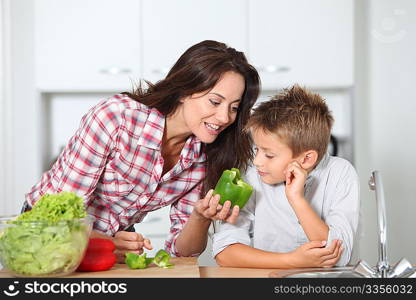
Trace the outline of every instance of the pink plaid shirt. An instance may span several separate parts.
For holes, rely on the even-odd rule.
[[[113,236],[117,231],[123,230],[133,224],[141,222],[148,212],[170,205],[171,228],[165,247],[172,255],[178,255],[175,246],[176,239],[192,212],[194,203],[200,198],[200,192],[205,174],[205,155],[202,142],[194,136],[189,137],[184,146],[176,165],[162,176],[163,160],[161,153],[161,143],[164,130],[165,118],[158,110],[150,108],[120,93],[96,105],[82,118],[80,126],[50,170],[43,174],[40,182],[34,186],[26,196],[27,203],[31,206],[45,193],[57,193],[63,191],[73,191],[84,197],[88,213],[96,218],[94,229]]]

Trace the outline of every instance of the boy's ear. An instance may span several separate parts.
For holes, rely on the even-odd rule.
[[[303,169],[309,170],[310,169],[314,167],[316,163],[318,158],[318,154],[317,151],[313,150],[307,150],[300,156],[300,160],[299,161]]]

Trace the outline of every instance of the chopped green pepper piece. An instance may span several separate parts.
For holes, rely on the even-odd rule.
[[[230,170],[224,170],[222,174],[215,187],[213,195],[220,194],[220,200],[219,202],[222,206],[227,200],[231,201],[231,207],[238,205],[242,209],[246,203],[249,199],[253,191],[253,187],[248,184],[241,179],[240,172],[238,168],[233,168]]]
[[[126,253],[126,257],[125,262],[129,268],[134,269],[142,269],[147,268],[147,266],[153,262],[153,258],[146,258],[146,253],[145,253],[142,255],[138,255],[134,253]]]
[[[174,266],[175,265],[169,262],[169,261],[171,257],[165,250],[162,249],[157,252],[155,257],[153,259],[153,264],[154,262],[157,266],[165,268],[170,268]]]

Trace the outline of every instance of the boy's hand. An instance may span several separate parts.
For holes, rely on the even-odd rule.
[[[214,220],[223,220],[229,223],[234,223],[237,219],[239,212],[239,208],[236,204],[231,210],[231,201],[226,201],[223,206],[219,204],[220,199],[220,195],[212,196],[214,190],[210,189],[204,198],[199,200],[195,203],[193,213],[197,215],[197,217],[202,218]]]
[[[312,241],[304,244],[299,247],[295,250],[289,253],[291,260],[291,265],[296,268],[297,267],[333,267],[337,263],[341,256],[343,249],[341,246],[341,241],[337,240],[334,240],[329,248],[324,248],[324,243],[320,241]]]
[[[290,203],[299,199],[304,199],[304,187],[307,176],[307,172],[298,162],[294,161],[288,165],[285,171],[286,180],[285,191],[287,197]]]

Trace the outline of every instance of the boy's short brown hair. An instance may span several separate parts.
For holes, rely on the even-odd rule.
[[[334,120],[325,102],[321,96],[297,85],[292,87],[284,90],[280,93],[274,96],[268,101],[262,103],[255,108],[245,128],[247,130],[253,129],[255,130],[260,129],[275,134],[285,142],[293,152],[293,156],[296,156],[307,150],[316,150],[318,155],[317,165],[326,152],[330,139],[332,125]]]

